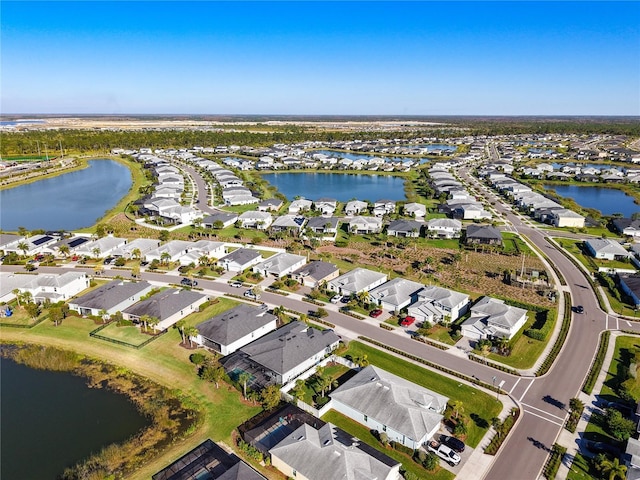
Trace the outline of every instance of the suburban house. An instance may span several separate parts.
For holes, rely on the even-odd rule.
[[[16,298],[14,291],[19,290],[33,280],[33,276],[17,273],[0,272],[0,303],[7,303]]]
[[[156,318],[160,321],[153,329],[162,331],[167,329],[183,318],[194,312],[198,311],[198,307],[209,300],[207,296],[190,290],[172,288],[157,293],[148,298],[133,305],[127,308],[122,311],[124,319],[136,322],[140,322],[140,318],[145,315]]]
[[[597,259],[614,260],[620,260],[630,258],[631,254],[617,241],[610,239],[597,239],[589,239],[584,242],[586,247],[591,255]]]
[[[449,239],[454,238],[459,238],[462,230],[462,224],[458,219],[440,218],[432,219],[427,222],[427,230],[429,238],[445,238]]]
[[[640,274],[618,274],[619,284],[621,290],[631,298],[636,308],[640,308]]]
[[[97,316],[104,312],[108,315],[112,315],[117,312],[122,311],[139,301],[141,297],[145,296],[153,289],[152,285],[145,281],[137,282],[125,282],[121,280],[114,280],[82,296],[69,302],[70,310],[76,311],[81,315],[86,315]]]
[[[25,239],[24,237],[14,236],[7,238],[8,241],[4,244],[3,248],[4,254],[14,252],[21,255],[32,255],[46,252],[47,247],[57,242],[60,239],[51,235],[35,235]]]
[[[419,238],[423,225],[425,224],[414,220],[408,220],[400,219],[391,221],[387,228],[387,233],[389,236]]]
[[[292,278],[293,278],[303,285],[313,288],[318,287],[320,284],[328,282],[338,277],[339,275],[339,270],[336,265],[322,261],[312,261],[291,273]]]
[[[299,321],[293,321],[243,347],[227,357],[223,358],[221,362],[228,374],[232,377],[242,370],[252,375],[248,385],[253,389],[258,390],[268,385],[273,384],[283,385],[295,379],[301,374],[318,363],[338,346],[340,339],[333,331],[314,329]]]
[[[193,242],[178,240],[172,240],[154,249],[147,252],[145,256],[146,260],[149,261],[157,260],[161,262],[167,261],[168,262],[175,262],[179,260],[179,258],[187,254],[193,246]]]
[[[160,241],[158,240],[143,238],[137,238],[120,247],[112,250],[111,255],[116,257],[135,258],[136,254],[140,254],[140,259],[145,259],[146,253],[160,246]]]
[[[20,235],[0,233],[0,250],[6,253],[8,248],[15,246],[24,241],[26,241],[26,237]]]
[[[86,272],[66,272],[61,274],[41,274],[34,276],[28,275],[29,281],[22,286],[17,288],[22,292],[29,292],[32,296],[33,302],[40,303],[47,301],[54,303],[61,301],[67,300],[84,290],[89,288],[90,280]]]
[[[263,277],[273,276],[277,278],[283,277],[302,267],[307,261],[306,257],[284,252],[272,256],[253,266],[251,270],[255,273],[260,273]]]
[[[369,292],[370,300],[382,308],[393,312],[397,313],[403,308],[417,301],[418,297],[418,292],[422,290],[424,285],[419,283],[401,278],[395,278],[375,288]]]
[[[219,212],[214,214],[210,215],[204,217],[202,221],[202,226],[206,228],[226,228],[235,224],[238,219],[238,214]]]
[[[333,409],[372,430],[386,433],[390,441],[395,441],[416,450],[432,438],[440,428],[448,398],[374,366],[369,365],[331,393]]]
[[[349,216],[359,215],[361,213],[367,211],[368,207],[368,203],[363,201],[357,200],[352,200],[347,202],[344,209],[344,213]]]
[[[466,230],[465,243],[468,245],[502,245],[502,237],[500,232],[497,228],[490,225],[478,225],[470,224]]]
[[[373,210],[373,215],[379,217],[388,214],[394,213],[396,208],[396,202],[391,200],[386,199],[382,199],[375,202]]]
[[[395,480],[402,478],[399,471],[400,463],[381,453],[328,422],[318,429],[304,423],[269,450],[271,457],[271,464],[289,478],[316,480],[356,479]]]
[[[330,291],[336,292],[341,295],[355,295],[361,292],[369,291],[387,281],[387,275],[382,273],[362,268],[356,268],[328,282],[327,286]]]
[[[191,264],[198,265],[202,257],[218,259],[222,257],[227,253],[225,244],[221,242],[217,242],[208,240],[198,240],[200,241],[193,242],[187,253],[179,257],[178,261],[182,265],[189,265]]]
[[[240,248],[236,250],[218,260],[217,265],[224,268],[225,270],[235,272],[240,272],[262,261],[263,259],[262,254],[256,250],[244,248]]]
[[[557,227],[570,227],[583,228],[585,224],[585,217],[571,210],[564,208],[561,208],[552,210],[551,219],[551,224]]]
[[[302,199],[296,199],[292,201],[288,208],[288,214],[298,214],[302,212],[310,210],[313,204],[313,202],[309,200],[301,198]]]
[[[338,202],[334,199],[324,197],[326,198],[321,198],[313,202],[313,207],[315,211],[320,212],[324,216],[331,216],[336,212]]]
[[[617,231],[623,235],[633,237],[636,241],[640,240],[640,219],[622,218],[615,218],[612,222]]]
[[[242,304],[209,319],[197,325],[198,335],[192,339],[198,344],[213,350],[223,355],[228,355],[277,328],[277,317],[268,313],[266,308],[262,306],[257,306]]]
[[[456,320],[467,312],[469,307],[469,295],[438,286],[427,286],[417,294],[418,301],[408,307],[408,314],[414,317],[418,322],[441,323],[448,323]]]
[[[238,220],[242,228],[255,228],[260,230],[264,230],[268,229],[273,221],[273,218],[270,213],[266,212],[254,211],[248,211],[239,215]]]
[[[479,340],[487,338],[506,338],[509,340],[523,327],[527,319],[527,310],[520,308],[506,305],[503,300],[501,300],[485,296],[471,307],[471,316],[462,324],[461,331],[462,335],[475,340]]]
[[[339,218],[335,217],[312,217],[308,219],[306,226],[307,232],[312,232],[316,235],[322,235],[321,239],[327,241],[334,241],[336,237],[338,229]]]
[[[43,250],[54,255],[59,255],[61,247],[65,246],[69,249],[69,254],[73,254],[76,248],[92,240],[88,237],[80,236],[71,236],[73,237],[64,238],[52,244],[50,244]]]
[[[382,229],[382,219],[378,217],[356,216],[347,221],[349,232],[358,234],[362,234],[379,233]]]
[[[270,211],[277,212],[283,205],[283,201],[278,198],[271,198],[262,201],[258,205],[257,209],[260,211]]]
[[[627,441],[626,449],[622,456],[623,464],[627,466],[625,480],[640,480],[640,440],[630,437]]]
[[[292,233],[298,236],[302,229],[306,219],[302,216],[288,215],[283,215],[275,218],[269,229],[273,232],[285,232]]]
[[[113,252],[123,247],[127,243],[127,239],[109,236],[106,236],[90,242],[87,242],[76,248],[74,253],[77,255],[85,255],[89,257],[95,257],[99,258],[111,256]]]
[[[416,203],[408,203],[404,205],[403,210],[404,215],[413,217],[418,218],[424,218],[426,215],[426,206],[422,204]]]

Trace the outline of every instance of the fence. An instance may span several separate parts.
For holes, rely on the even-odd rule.
[[[100,326],[89,333],[89,336],[101,340],[131,348],[138,350],[142,348],[158,338],[162,336],[168,332],[167,330],[162,331],[146,340],[142,343],[137,345],[132,344],[108,337],[99,334],[99,332],[113,323],[114,322],[110,322]]]

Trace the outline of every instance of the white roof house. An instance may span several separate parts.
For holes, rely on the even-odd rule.
[[[424,285],[419,283],[401,278],[395,278],[375,288],[369,292],[371,301],[377,304],[382,308],[397,313],[403,308],[418,300],[418,292],[422,290]]]
[[[378,217],[355,216],[347,222],[349,226],[349,231],[353,233],[362,234],[375,233],[379,233],[382,229],[382,219]]]
[[[564,208],[554,209],[552,212],[552,224],[557,227],[573,227],[580,228],[584,227],[585,223],[585,217],[571,210]]]
[[[76,249],[75,253],[79,255],[86,255],[92,257],[96,256],[101,258],[112,255],[112,252],[123,247],[127,243],[127,239],[109,236],[106,236],[93,241],[85,243]]]
[[[310,210],[314,202],[301,198],[303,199],[296,199],[289,205],[288,210],[288,214],[297,214],[301,212]]]
[[[90,280],[86,272],[68,272],[60,274],[41,274],[34,276],[29,275],[30,281],[17,288],[22,292],[30,292],[35,303],[41,303],[48,300],[54,303],[60,301],[67,300],[89,287]]]
[[[461,234],[462,224],[458,219],[440,218],[432,219],[427,222],[427,229],[429,237],[450,238],[458,238]]]
[[[172,240],[146,253],[145,257],[147,261],[151,261],[155,260],[162,261],[166,258],[171,262],[178,261],[179,258],[187,254],[193,246],[193,242],[178,240]]]
[[[365,291],[369,291],[387,281],[387,275],[382,273],[362,268],[356,268],[328,282],[327,286],[330,291],[336,292],[342,295],[353,295]]]
[[[461,333],[465,336],[477,340],[487,338],[505,337],[510,340],[524,325],[527,319],[527,310],[520,308],[506,305],[503,300],[500,300],[486,296],[471,307],[471,317],[462,324]]]
[[[259,273],[265,277],[271,275],[279,278],[289,274],[305,265],[307,260],[305,256],[297,255],[284,252],[285,253],[279,253],[257,264],[252,267],[253,272]]]
[[[136,250],[140,252],[141,258],[145,258],[146,253],[160,246],[160,242],[159,240],[143,238],[137,238],[122,246],[111,251],[111,255],[129,258],[133,258]]]
[[[619,243],[611,239],[599,239],[589,239],[585,241],[585,244],[592,256],[599,259],[614,260],[619,259],[630,258],[631,254]]]
[[[411,216],[418,218],[422,218],[426,216],[426,206],[422,204],[416,203],[408,203],[404,205],[403,210],[404,215]]]
[[[368,203],[363,201],[357,200],[354,200],[347,202],[347,203],[344,209],[345,214],[350,216],[357,215],[367,210],[368,206]]]
[[[56,243],[59,239],[56,237],[49,235],[35,235],[25,239],[24,237],[14,238],[12,236],[11,240],[4,245],[3,249],[5,253],[14,252],[20,254],[31,255],[45,252],[48,246]],[[18,248],[24,244],[26,247],[26,251],[20,248]]]
[[[440,428],[448,398],[374,366],[369,365],[330,394],[334,409],[370,429],[387,433],[389,439],[414,449],[418,448],[430,439]]]
[[[255,211],[248,211],[239,215],[238,219],[241,223],[242,228],[254,228],[262,230],[266,230],[273,223],[273,218],[271,214],[267,212]]]
[[[418,293],[418,301],[408,307],[408,314],[415,317],[417,321],[433,323],[454,321],[467,312],[469,304],[469,295],[445,288],[437,286],[427,286]]]
[[[240,248],[223,257],[218,260],[217,264],[228,271],[239,272],[244,270],[262,261],[263,259],[262,254],[258,251],[252,249]]]

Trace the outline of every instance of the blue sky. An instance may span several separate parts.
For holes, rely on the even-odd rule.
[[[640,2],[486,2],[482,1],[420,2],[177,2],[161,1],[125,2],[15,2],[1,1],[1,73],[0,108],[3,113],[72,113],[287,114],[489,115],[640,115]]]

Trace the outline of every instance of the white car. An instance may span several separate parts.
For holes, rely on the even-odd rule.
[[[330,300],[331,303],[333,304],[337,304],[342,300],[342,296],[340,295],[334,295]]]

